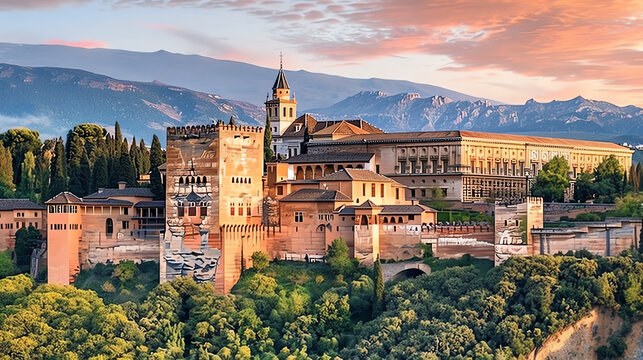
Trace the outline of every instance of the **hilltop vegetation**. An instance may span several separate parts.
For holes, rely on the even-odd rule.
[[[262,359],[330,359],[338,356],[344,359],[422,359],[510,359],[522,357],[539,345],[551,334],[582,317],[595,305],[613,308],[626,320],[624,328],[612,337],[599,354],[603,358],[614,357],[623,352],[621,336],[628,332],[627,324],[643,316],[643,262],[639,253],[627,251],[616,258],[599,258],[583,251],[571,256],[514,257],[483,275],[473,266],[453,266],[413,279],[386,285],[383,310],[377,310],[377,271],[359,267],[341,275],[346,267],[276,261],[263,268],[246,270],[231,295],[217,295],[211,284],[198,284],[186,277],[156,286],[144,299],[106,305],[106,300],[120,302],[122,298],[101,299],[94,291],[78,289],[72,286],[35,285],[27,275],[18,275],[0,280],[0,359]],[[134,272],[120,271],[124,281],[138,281]],[[113,275],[103,271],[105,277],[120,288]]]

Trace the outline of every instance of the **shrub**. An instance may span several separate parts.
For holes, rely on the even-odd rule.
[[[316,284],[318,284],[318,285],[324,282],[324,280],[325,280],[323,275],[320,274],[316,276],[315,279]]]
[[[135,276],[139,274],[139,270],[134,262],[130,260],[122,261],[115,267],[112,277],[118,277],[122,283],[126,283],[134,279]]]
[[[269,266],[269,261],[268,257],[266,253],[259,251],[257,251],[252,254],[253,268],[258,271],[260,271],[264,269]]]
[[[116,291],[116,289],[114,285],[108,280],[109,281],[105,281],[101,286],[101,290],[107,293],[115,293]]]
[[[12,260],[11,250],[7,250],[0,253],[0,279],[9,276],[14,275],[19,271],[15,265]]]
[[[355,269],[354,263],[350,258],[348,254],[348,247],[345,241],[341,238],[336,238],[333,242],[328,248],[327,259],[330,266],[338,273],[343,275],[347,275],[352,273]]]
[[[575,221],[589,221],[587,222],[596,221],[601,221],[601,217],[597,214],[593,213],[581,213],[576,216]]]
[[[255,295],[263,297],[268,296],[275,295],[275,290],[277,287],[277,283],[275,279],[271,277],[260,274],[255,274],[250,280],[248,284],[248,288],[251,293]]]

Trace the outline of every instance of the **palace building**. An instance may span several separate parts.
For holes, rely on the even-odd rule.
[[[102,262],[126,260],[155,260],[160,262],[160,282],[187,275],[200,282],[213,282],[218,292],[229,293],[244,269],[252,267],[252,253],[262,251],[272,259],[322,261],[330,244],[337,238],[345,239],[351,256],[367,266],[378,260],[405,260],[421,255],[418,243],[431,244],[439,257],[456,257],[466,253],[501,261],[510,256],[548,253],[547,249],[568,247],[574,237],[589,239],[597,244],[603,233],[591,226],[580,230],[552,233],[531,228],[542,227],[543,199],[527,197],[529,185],[545,164],[555,156],[563,156],[570,164],[570,178],[595,169],[604,158],[614,155],[625,170],[631,166],[632,150],[610,143],[464,131],[385,133],[363,120],[319,121],[307,114],[297,117],[295,97],[280,66],[271,99],[266,100],[267,121],[273,133],[272,146],[280,161],[263,164],[264,130],[260,127],[218,124],[167,128],[166,163],[159,168],[165,187],[165,201],[155,201],[148,188],[128,188],[122,182],[117,189],[102,189],[81,199],[66,191],[47,201],[47,217],[42,219],[43,208],[22,200],[0,200],[0,248],[10,247],[15,229],[29,225],[46,230],[49,283],[68,284],[81,269]],[[482,202],[490,199],[514,199],[522,201],[495,203],[496,224],[483,222],[439,223],[436,210],[424,205],[426,200],[460,202]],[[640,227],[640,222],[620,222],[605,232],[615,238],[614,250],[632,243],[628,234]],[[538,244],[531,234],[538,233]]]

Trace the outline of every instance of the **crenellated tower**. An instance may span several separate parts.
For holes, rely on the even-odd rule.
[[[280,62],[280,68],[276,79],[272,88],[272,100],[268,96],[265,103],[266,107],[266,113],[271,125],[273,136],[281,136],[288,127],[297,118],[296,111],[297,103],[294,94],[291,99],[290,88],[283,70],[283,62],[281,57]]]

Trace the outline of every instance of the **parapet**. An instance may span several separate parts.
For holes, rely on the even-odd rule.
[[[219,132],[222,131],[229,131],[248,132],[259,133],[263,132],[263,127],[258,126],[240,125],[216,124],[212,124],[208,125],[199,125],[179,127],[167,127],[167,135],[178,136],[201,135]]]

